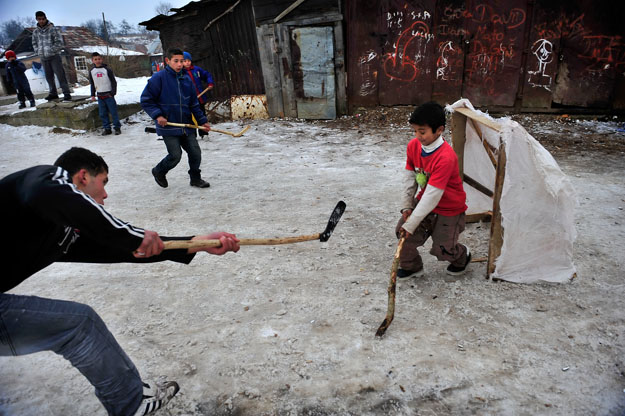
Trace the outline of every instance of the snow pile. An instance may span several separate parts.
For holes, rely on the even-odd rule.
[[[117,105],[139,103],[141,94],[147,83],[149,77],[130,78],[132,79],[116,77],[117,83],[117,94],[115,98]],[[90,96],[91,92],[90,85],[86,85],[78,88],[74,88],[74,96],[83,95]]]

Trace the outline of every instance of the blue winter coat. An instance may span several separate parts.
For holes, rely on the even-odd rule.
[[[182,68],[184,69],[182,71],[186,73],[191,79],[196,91],[196,95],[200,94],[204,89],[202,82],[206,83],[207,88],[209,86],[214,85],[213,77],[210,72],[207,71],[200,67],[192,65],[189,69]],[[206,93],[199,97],[199,102],[203,104],[206,100],[205,99]]]
[[[27,78],[25,74],[26,68],[24,64],[17,59],[16,60],[7,62],[6,67],[7,77],[10,83],[14,86],[16,90],[24,92],[30,92],[30,86]]]
[[[158,71],[152,75],[141,95],[141,106],[151,118],[155,120],[160,116],[165,117],[169,122],[193,124],[192,114],[199,125],[205,124],[208,120],[201,110],[195,91],[190,79],[182,71],[177,73],[167,65],[164,70]],[[196,129],[168,126],[162,127],[155,122],[157,135],[165,136],[195,135]]]

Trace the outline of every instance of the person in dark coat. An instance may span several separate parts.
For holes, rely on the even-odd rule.
[[[8,61],[6,68],[8,81],[13,85],[16,90],[19,103],[19,108],[21,109],[26,107],[25,103],[25,99],[28,99],[31,107],[35,107],[35,100],[29,84],[29,82],[25,74],[26,68],[23,62],[19,61],[14,51],[10,50],[6,50],[5,56]]]
[[[179,389],[177,382],[144,381],[136,367],[117,342],[99,315],[88,305],[70,301],[7,293],[26,279],[53,263],[60,262],[105,263],[147,263],[169,261],[187,264],[201,251],[216,255],[239,251],[239,241],[234,234],[219,232],[191,237],[166,237],[154,232],[131,225],[110,214],[103,206],[107,196],[108,166],[102,157],[84,148],[73,147],[61,155],[53,165],[34,166],[11,174],[0,180],[0,217],[6,219],[3,230],[12,240],[0,253],[3,271],[0,275],[0,356],[17,356],[43,351],[52,351],[64,357],[85,376],[94,387],[96,395],[110,416],[148,415],[159,409],[175,396]],[[196,240],[217,239],[222,243],[219,247],[164,250],[164,241],[173,239]],[[77,403],[72,414],[84,414]]]
[[[193,117],[206,131],[210,130],[210,126],[206,117],[200,108],[196,93],[191,81],[183,71],[183,51],[174,48],[168,51],[165,69],[152,75],[142,93],[140,103],[145,112],[155,121],[157,135],[162,136],[168,153],[151,171],[157,184],[165,189],[169,185],[165,175],[180,162],[183,148],[188,154],[190,185],[201,188],[207,188],[211,185],[201,177],[201,149],[196,138],[196,130],[185,125],[192,125]],[[186,127],[176,126],[167,123],[184,124]]]

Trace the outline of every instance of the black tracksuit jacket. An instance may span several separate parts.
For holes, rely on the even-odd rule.
[[[8,291],[38,271],[55,262],[114,263],[126,262],[143,263],[170,260],[188,264],[195,254],[187,254],[187,249],[165,250],[160,255],[138,260],[132,254],[140,245],[144,237],[144,230],[133,226],[114,217],[88,195],[78,190],[71,182],[66,171],[59,167],[43,165],[30,168],[11,174],[0,180],[0,218],[3,222],[4,249],[0,250],[0,262],[4,271],[0,275],[0,293]],[[188,239],[192,237],[160,237],[164,240],[179,239]]]

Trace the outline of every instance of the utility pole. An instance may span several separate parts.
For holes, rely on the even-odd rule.
[[[102,12],[103,26],[105,39],[107,46],[107,52],[106,54],[108,59],[109,53],[109,38],[108,31],[106,26],[106,22],[104,14],[104,12]]]

